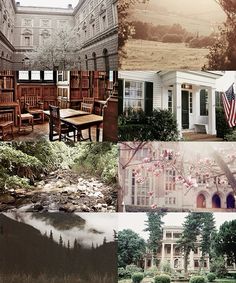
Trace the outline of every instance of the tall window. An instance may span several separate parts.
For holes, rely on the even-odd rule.
[[[135,111],[144,110],[144,84],[143,82],[131,81],[125,81],[124,88],[124,112],[131,108]]]
[[[173,97],[172,90],[168,90],[168,110],[171,112],[173,112]]]
[[[107,20],[106,13],[103,13],[100,17],[100,30],[103,31],[107,28]]]
[[[175,170],[171,170],[167,169],[166,171],[165,178],[165,188],[168,192],[169,191],[175,190],[175,179],[174,181],[175,175],[176,175]]]
[[[206,89],[202,89],[200,92],[200,115],[203,116],[208,116],[208,91]]]
[[[25,36],[24,38],[25,44],[23,45],[27,46],[30,46],[30,36]]]
[[[113,11],[113,20],[115,24],[118,23],[118,11],[117,7],[118,5],[118,1],[115,3],[114,3],[112,7]]]

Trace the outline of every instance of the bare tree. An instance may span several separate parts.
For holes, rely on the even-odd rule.
[[[68,26],[66,26],[56,31],[53,35],[48,37],[43,40],[43,43],[33,50],[26,53],[25,55],[29,60],[29,64],[31,68],[43,70],[65,70],[78,69],[80,62],[80,57],[79,55],[80,51],[80,47],[77,34],[75,30]]]

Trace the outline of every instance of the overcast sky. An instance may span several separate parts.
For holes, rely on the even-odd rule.
[[[18,0],[22,6],[32,6],[49,7],[56,7],[65,8],[69,5],[67,4],[72,4],[74,8],[77,4],[78,4],[79,0],[49,0],[51,1],[45,0]]]
[[[148,233],[143,231],[145,227],[145,223],[144,222],[147,218],[146,213],[119,213],[118,220],[118,230],[120,231],[124,229],[131,229],[137,233],[142,237],[147,240],[148,238]],[[188,214],[186,213],[168,213],[163,219],[165,227],[166,226],[180,226],[183,224],[185,216]],[[234,213],[214,213],[215,221],[217,227],[218,229],[223,222],[231,220],[236,219],[236,214]]]

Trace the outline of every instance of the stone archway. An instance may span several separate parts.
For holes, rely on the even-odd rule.
[[[212,208],[221,208],[221,199],[219,195],[218,194],[214,194],[212,198]]]
[[[235,199],[233,194],[231,192],[227,197],[226,201],[227,205],[227,208],[236,208],[235,205]]]
[[[205,194],[200,193],[197,197],[197,208],[206,208],[206,199],[204,195]]]

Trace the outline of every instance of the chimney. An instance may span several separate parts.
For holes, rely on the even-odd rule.
[[[16,2],[16,6],[19,7],[20,6],[20,2]]]
[[[73,9],[73,8],[72,4],[68,4],[68,9]]]

